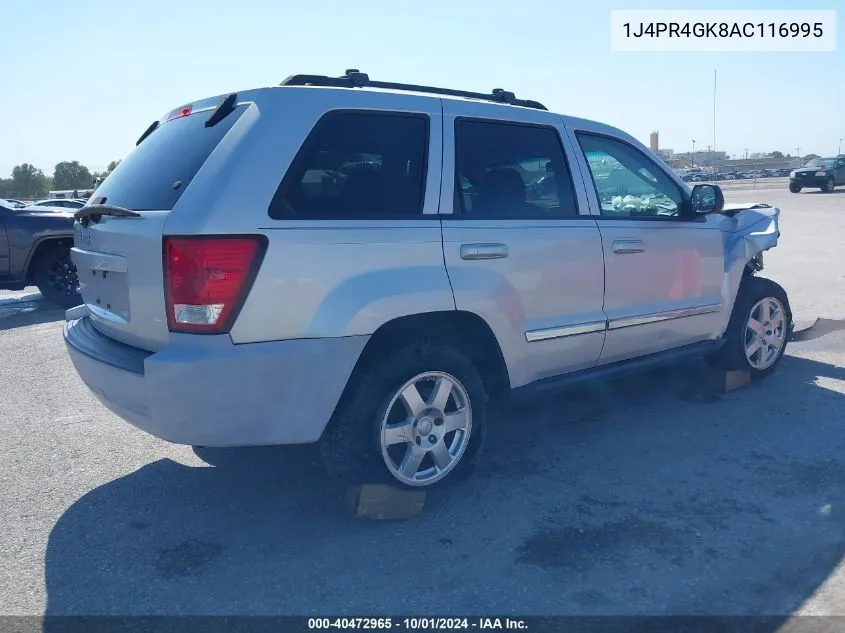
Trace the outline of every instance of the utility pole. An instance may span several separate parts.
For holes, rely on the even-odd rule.
[[[714,77],[713,100],[713,152],[712,159],[713,173],[716,174],[716,99],[717,77],[717,72],[714,68]]]
[[[745,155],[745,159],[747,162],[748,158],[748,148],[744,148]]]
[[[839,142],[838,154],[839,154],[843,153],[841,152],[842,138],[841,139],[840,137]]]
[[[695,165],[695,139],[692,139],[692,167],[696,166]]]
[[[799,167],[801,163],[801,160],[800,147],[796,147],[796,151],[799,162]]]

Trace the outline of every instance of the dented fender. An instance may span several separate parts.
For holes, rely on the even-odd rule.
[[[726,330],[735,299],[746,267],[751,261],[766,251],[777,246],[780,235],[779,222],[780,209],[763,203],[743,203],[741,204],[726,204],[723,209],[724,219],[721,227],[724,235],[724,263],[723,296],[726,308],[723,312],[722,332]]]

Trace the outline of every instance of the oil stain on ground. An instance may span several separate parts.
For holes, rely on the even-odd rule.
[[[220,555],[223,550],[223,546],[216,543],[209,543],[191,539],[171,548],[164,548],[160,549],[154,562],[155,567],[160,576],[164,578],[173,578],[193,575]]]
[[[517,550],[517,562],[538,566],[545,569],[560,568],[578,572],[585,572],[599,563],[621,566],[629,556],[638,549],[654,552],[676,563],[690,552],[677,530],[664,524],[637,517],[629,517],[624,519],[595,525],[544,527],[526,540]]]

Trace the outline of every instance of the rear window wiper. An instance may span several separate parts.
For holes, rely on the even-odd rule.
[[[74,214],[74,218],[80,222],[83,227],[87,227],[90,222],[99,222],[102,216],[125,217],[141,217],[140,213],[125,208],[107,204],[92,204],[81,208]]]
[[[212,127],[224,119],[235,110],[237,95],[238,94],[234,93],[227,96],[214,111],[205,123],[205,127],[209,128]]]
[[[144,140],[159,126],[159,121],[154,121],[143,133],[140,137],[136,142],[136,146],[140,144]]]

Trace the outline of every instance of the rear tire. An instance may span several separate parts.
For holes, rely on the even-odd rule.
[[[419,340],[379,351],[354,373],[320,441],[322,460],[330,475],[346,483],[390,483],[404,487],[420,489],[463,478],[468,474],[483,442],[486,422],[486,391],[480,376],[472,362],[459,350],[447,344]]]
[[[741,282],[726,333],[723,347],[715,354],[705,359],[713,366],[727,370],[742,370],[750,372],[752,379],[760,379],[773,373],[784,354],[792,328],[792,315],[787,294],[779,284],[763,277],[745,276]]]
[[[82,303],[82,299],[79,293],[78,280],[76,268],[70,258],[70,250],[66,247],[57,246],[41,254],[34,264],[33,273],[33,281],[40,291],[45,300],[61,307],[70,308]]]
[[[793,193],[798,193],[801,191],[802,187],[799,185],[795,183],[790,183],[789,186],[789,191]]]

